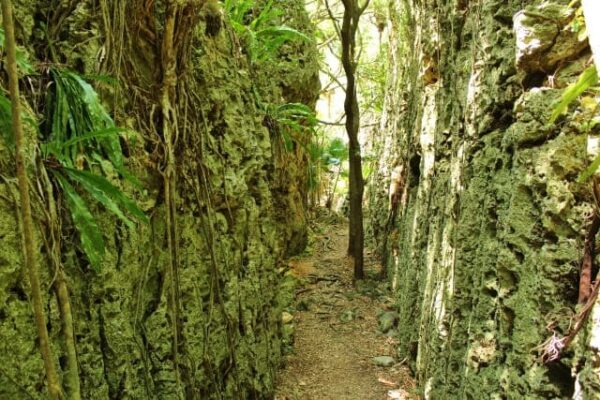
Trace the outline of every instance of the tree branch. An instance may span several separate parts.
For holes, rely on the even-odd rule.
[[[341,30],[340,28],[337,19],[333,13],[328,0],[325,0],[325,6],[333,25],[339,39],[341,42],[342,38]]]
[[[340,118],[339,118],[337,122],[332,122],[320,120],[317,120],[317,122],[323,125],[334,126],[345,126],[345,123],[341,122],[345,118],[345,114],[342,114]]]
[[[346,91],[346,89],[343,83],[331,72],[326,69],[325,69],[320,70],[324,73],[335,83],[344,91]]]
[[[365,11],[368,7],[371,1],[372,0],[366,0],[364,5],[362,6],[364,7],[360,7],[359,10],[358,18],[360,18]]]

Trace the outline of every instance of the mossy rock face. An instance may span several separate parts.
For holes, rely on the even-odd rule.
[[[99,90],[120,125],[132,128],[138,133],[127,145],[127,166],[144,184],[142,193],[124,182],[119,185],[140,204],[152,221],[131,231],[100,207],[92,207],[107,243],[106,256],[99,272],[91,271],[78,247],[77,235],[64,211],[62,259],[71,292],[83,399],[260,399],[272,396],[275,372],[279,366],[285,333],[280,318],[293,290],[279,268],[286,253],[302,251],[306,231],[304,210],[306,161],[301,152],[286,155],[291,169],[279,172],[275,141],[263,124],[264,116],[255,93],[270,103],[302,102],[312,107],[318,92],[316,48],[313,43],[285,47],[285,68],[276,69],[277,63],[251,66],[241,51],[233,31],[224,18],[218,31],[205,8],[198,9],[186,31],[178,31],[181,47],[178,59],[178,95],[174,100],[179,136],[176,150],[176,223],[178,242],[178,281],[170,272],[160,147],[156,127],[160,125],[160,42],[164,20],[164,3],[158,0],[150,11],[143,1],[82,1],[74,9],[58,8],[59,25],[52,48],[48,47],[43,27],[47,15],[54,15],[47,1],[15,1],[20,38],[32,56],[51,57],[85,75],[105,73],[118,79],[120,86],[98,85]],[[26,281],[23,277],[16,191],[11,180],[0,180],[0,344],[0,399],[45,398],[43,367],[36,344]],[[53,279],[39,231],[37,235],[50,335],[60,374],[64,373],[60,318],[53,292],[47,285]],[[302,5],[277,0],[290,24],[310,34],[312,30]],[[179,297],[179,314],[176,320],[171,298],[175,286]],[[0,175],[13,176],[10,162],[1,162]],[[174,365],[174,328],[178,337],[178,363]],[[38,222],[44,217],[38,202],[34,211]],[[298,238],[295,244],[288,244],[290,238]],[[116,34],[107,37],[107,29]],[[254,78],[268,76],[269,81]]]
[[[573,60],[587,45],[584,40],[579,40],[577,30],[566,27],[575,17],[575,10],[565,5],[546,1],[541,4],[528,7],[518,12],[514,17],[514,25],[517,47],[516,62],[518,67],[529,72],[541,71],[550,72],[556,67],[559,62]]]
[[[478,3],[450,2],[439,5],[410,2],[391,6],[392,49],[410,49],[401,57],[390,57],[389,95],[382,125],[379,170],[372,175],[369,196],[370,229],[379,248],[387,247],[386,261],[390,280],[397,296],[399,359],[408,357],[427,399],[571,399],[576,386],[571,370],[577,371],[591,351],[573,346],[560,361],[548,364],[541,363],[542,344],[555,333],[566,334],[576,310],[579,266],[592,200],[588,186],[575,182],[587,165],[586,136],[576,118],[567,118],[561,125],[549,126],[547,122],[561,91],[550,87],[550,80],[542,71],[556,60],[528,58],[526,70],[515,68],[517,39],[511,18],[527,4],[526,12],[565,7],[556,2],[533,2],[485,0]],[[406,203],[400,205],[395,222],[387,226],[391,181],[394,165],[404,166]],[[421,73],[434,59],[442,83],[422,80]],[[577,72],[569,70],[570,82],[576,79],[589,55],[584,54],[571,65],[581,65]],[[594,366],[591,362],[580,378],[590,384]],[[563,60],[576,57],[581,47],[566,55],[555,55]],[[556,26],[558,14],[544,23]],[[401,33],[406,25],[414,27],[407,36]]]
[[[286,255],[290,256],[302,253],[308,242],[306,214],[308,186],[308,156],[306,149],[311,139],[308,131],[297,138],[292,150],[277,146],[273,146],[273,160],[275,168],[271,177],[271,191],[275,204],[275,218],[282,229],[281,234],[287,244]],[[319,55],[314,43],[299,40],[286,43],[278,51],[278,56],[258,63],[262,72],[256,75],[254,83],[259,89],[261,97],[267,102],[276,104],[282,101],[286,103],[303,103],[312,107],[316,105],[320,90],[319,69]],[[314,35],[314,28],[305,10],[304,2],[292,0],[277,0],[272,4],[286,11],[280,22],[303,33],[311,39]],[[277,82],[273,82],[272,76],[280,78]],[[260,0],[258,4],[266,4],[268,1]]]

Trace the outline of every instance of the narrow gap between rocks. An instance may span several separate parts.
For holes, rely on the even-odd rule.
[[[284,361],[285,368],[279,373],[276,400],[327,400],[352,399],[371,400],[394,399],[411,399],[414,383],[409,370],[396,355],[397,314],[392,310],[393,301],[386,282],[379,280],[380,264],[369,250],[366,254],[366,279],[353,284],[352,265],[346,251],[348,236],[347,225],[343,219],[333,214],[321,211],[316,222],[312,224],[315,234],[309,250],[310,254],[290,261],[291,272],[298,282],[292,313],[284,312],[283,323],[293,329],[293,348]]]

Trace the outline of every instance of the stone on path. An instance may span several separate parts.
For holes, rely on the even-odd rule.
[[[375,365],[382,367],[390,367],[395,364],[395,360],[393,357],[387,356],[380,356],[376,357],[372,357],[374,358],[372,360]]]

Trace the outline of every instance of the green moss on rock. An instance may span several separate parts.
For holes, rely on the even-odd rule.
[[[93,210],[106,239],[107,252],[101,271],[94,274],[78,249],[77,236],[65,212],[63,224],[63,260],[72,300],[83,399],[264,399],[272,397],[274,380],[286,339],[280,313],[289,304],[291,288],[280,267],[286,253],[302,250],[302,239],[290,249],[287,241],[306,232],[303,200],[306,162],[302,153],[290,158],[295,168],[273,174],[277,166],[274,141],[266,127],[256,93],[265,93],[270,103],[303,102],[312,107],[318,92],[316,48],[313,42],[284,48],[286,65],[276,70],[277,63],[250,67],[227,20],[217,35],[206,35],[206,13],[200,12],[183,37],[190,40],[179,65],[177,105],[179,138],[176,154],[177,175],[175,203],[177,216],[179,319],[175,322],[170,297],[175,284],[168,270],[169,259],[159,133],[160,47],[158,40],[162,34],[163,2],[158,1],[150,11],[139,1],[79,2],[74,9],[59,7],[65,15],[56,29],[57,41],[50,47],[42,27],[53,11],[45,1],[16,2],[18,20],[23,23],[19,36],[32,55],[52,57],[84,74],[108,73],[119,79],[120,88],[100,86],[119,123],[140,132],[127,138],[128,167],[144,183],[142,193],[126,182],[119,183],[124,191],[134,197],[150,217],[152,223],[129,230],[99,206]],[[37,349],[26,284],[21,277],[21,246],[10,180],[0,180],[0,340],[6,348],[0,354],[0,399],[44,398],[43,367]],[[52,279],[41,243],[46,299],[50,317],[49,329],[60,371],[64,373],[60,321],[53,293],[48,287]],[[286,21],[299,30],[313,32],[301,3],[280,1]],[[174,365],[174,326],[179,337],[178,364]],[[10,165],[0,164],[0,174],[11,177]],[[269,76],[269,80],[254,81],[253,76]],[[107,9],[124,20],[113,20]]]
[[[553,333],[566,334],[576,307],[579,263],[591,200],[587,186],[576,183],[577,176],[586,166],[586,137],[573,121],[555,127],[546,124],[559,90],[540,86],[549,80],[515,69],[516,39],[512,18],[524,5],[519,1],[485,0],[477,4],[452,2],[443,5],[408,1],[390,5],[392,25],[391,49],[401,54],[393,54],[381,140],[379,171],[373,174],[369,196],[371,221],[375,242],[388,245],[384,257],[395,292],[398,315],[399,359],[407,356],[427,399],[571,399],[575,386],[573,350],[568,351],[561,360],[548,364],[541,363],[542,345]],[[407,171],[406,202],[400,205],[394,224],[387,225],[391,165],[403,165]],[[435,53],[442,83],[420,79],[423,60]],[[405,22],[412,19],[415,27],[410,36],[402,34]],[[545,22],[553,30],[555,23],[552,19]]]

